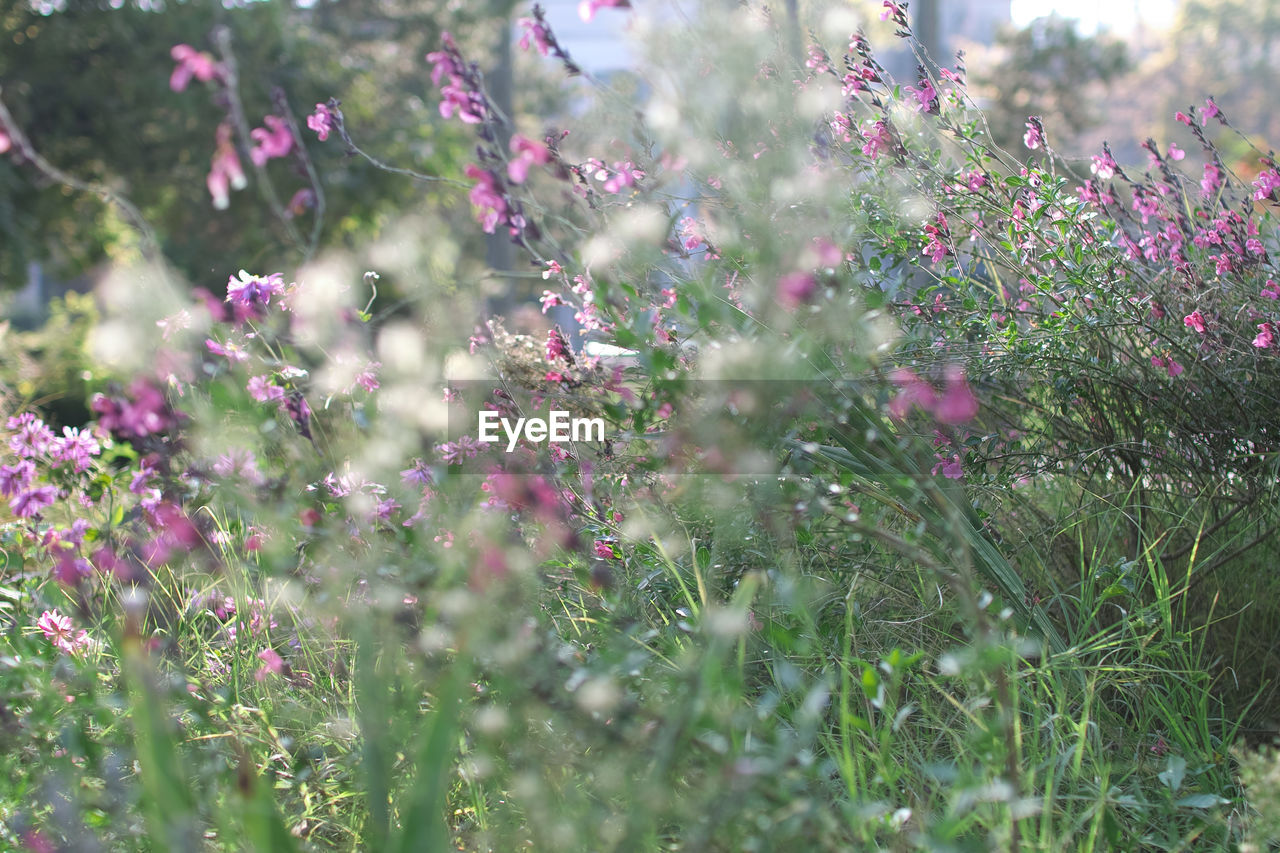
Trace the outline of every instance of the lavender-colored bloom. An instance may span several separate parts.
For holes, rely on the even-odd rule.
[[[16,495],[9,503],[10,508],[16,516],[24,518],[36,516],[41,510],[53,504],[57,496],[57,491],[53,486],[45,485]]]
[[[63,437],[54,439],[53,446],[53,451],[55,459],[60,462],[71,463],[75,472],[80,473],[87,469],[91,463],[91,457],[99,455],[101,451],[100,445],[90,433],[69,427],[63,427]]]
[[[36,470],[33,462],[23,459],[12,465],[0,465],[0,494],[6,497],[10,497],[28,486],[34,478]]]
[[[249,306],[269,305],[271,297],[284,295],[283,274],[278,272],[263,276],[255,276],[242,269],[237,276],[229,277],[227,289],[227,302]]]
[[[28,457],[41,456],[48,450],[55,440],[55,436],[42,421],[37,418],[32,418],[28,420],[23,420],[17,432],[10,437],[9,442],[10,449],[19,456]]]

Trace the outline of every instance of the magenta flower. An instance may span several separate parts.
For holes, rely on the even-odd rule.
[[[308,128],[316,133],[318,140],[322,142],[326,141],[330,133],[334,128],[334,118],[333,114],[327,105],[322,103],[316,103],[314,112],[308,116],[306,121]]]
[[[916,100],[915,110],[918,112],[932,112],[935,106],[935,102],[937,98],[937,93],[933,86],[931,81],[927,79],[923,79],[919,81],[920,88],[907,87],[906,91],[912,95]]]
[[[591,22],[598,10],[604,8],[631,8],[630,0],[582,0],[578,7],[579,16],[585,22]]]
[[[1275,346],[1274,331],[1270,322],[1265,322],[1258,325],[1259,332],[1253,341],[1253,346],[1262,349],[1267,349]]]
[[[558,330],[553,329],[548,332],[547,340],[545,346],[545,355],[547,363],[552,363],[560,359],[567,361],[571,361],[570,354],[566,343],[563,337]]]
[[[463,171],[466,176],[478,181],[469,194],[472,204],[479,210],[482,227],[485,233],[494,233],[497,225],[506,220],[508,212],[507,203],[500,189],[497,176],[492,172],[469,163]]]
[[[887,20],[891,17],[896,21],[900,20],[904,18],[904,13],[898,5],[890,0],[884,0],[883,7],[879,17],[883,21]]]
[[[1280,188],[1280,174],[1274,168],[1263,171],[1253,183],[1253,185],[1256,189],[1253,196],[1254,200],[1266,200],[1270,198],[1276,189]]]
[[[1267,279],[1265,284],[1260,293],[1261,296],[1274,300],[1280,300],[1280,287],[1274,279]]]
[[[171,75],[170,88],[175,92],[183,92],[193,77],[203,82],[209,82],[222,77],[222,68],[209,53],[197,51],[187,44],[179,44],[170,49],[171,57],[178,63]]]
[[[225,121],[217,129],[217,147],[211,163],[211,168],[207,178],[207,185],[215,209],[224,210],[229,206],[229,191],[243,189],[248,185],[234,145],[232,141],[232,126]]]
[[[519,19],[518,24],[524,31],[518,43],[522,50],[529,50],[532,43],[543,57],[547,56],[550,48],[548,37],[549,33],[543,25],[534,19],[526,18]]]
[[[600,539],[595,541],[593,545],[593,549],[596,556],[603,559],[612,559],[616,557],[612,545],[606,540]]]
[[[1192,122],[1190,118],[1184,113],[1180,111],[1175,113],[1175,120],[1184,124],[1185,125],[1190,126]]]
[[[1184,317],[1184,325],[1192,328],[1196,331],[1202,334],[1206,333],[1206,328],[1203,315],[1197,310]]]
[[[261,168],[271,159],[283,157],[289,154],[293,147],[294,142],[291,130],[285,120],[275,115],[266,115],[264,119],[265,128],[255,128],[249,134],[256,144],[250,151],[250,158],[254,165]]]
[[[546,145],[517,134],[511,138],[510,145],[511,150],[515,156],[508,163],[508,176],[513,183],[519,184],[525,182],[530,167],[536,164],[540,165],[548,163],[551,157],[550,152]]]
[[[451,73],[449,77],[449,83],[441,88],[442,101],[439,106],[440,115],[447,120],[457,112],[461,121],[470,124],[476,124],[482,122],[486,110],[484,97],[478,92],[471,91],[462,77]],[[437,77],[433,71],[433,80]]]
[[[1168,156],[1175,161],[1180,161],[1185,158],[1186,153],[1175,144],[1170,144],[1168,151]]]

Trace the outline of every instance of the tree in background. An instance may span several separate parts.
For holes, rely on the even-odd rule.
[[[979,91],[987,94],[984,104],[994,143],[1009,150],[1021,145],[1028,116],[1039,115],[1059,150],[1068,150],[1072,138],[1102,122],[1105,114],[1099,107],[1099,96],[1131,67],[1125,43],[1107,35],[1083,36],[1077,30],[1075,21],[1055,15],[1036,19],[1024,29],[1005,28],[998,36],[991,62],[973,75]]]
[[[55,9],[17,0],[0,3],[0,89],[15,121],[49,162],[81,180],[98,183],[129,197],[154,227],[165,257],[188,279],[216,286],[233,272],[226,259],[272,267],[298,262],[308,247],[280,248],[289,219],[310,236],[317,210],[303,171],[288,157],[266,165],[286,217],[274,215],[255,187],[247,150],[240,144],[238,154],[251,179],[248,191],[231,193],[227,210],[214,210],[205,184],[226,104],[209,102],[216,92],[193,79],[182,93],[168,86],[171,47],[179,43],[218,55],[212,33],[225,27],[238,66],[246,70],[238,86],[248,124],[258,127],[285,102],[308,139],[304,119],[317,103],[336,93],[353,125],[360,128],[359,146],[376,156],[426,174],[456,173],[468,146],[460,130],[445,125],[427,94],[431,87],[423,56],[437,43],[445,23],[479,39],[491,39],[486,7],[455,13],[436,0],[376,3],[365,0],[300,8],[284,3],[255,3],[227,8],[218,3],[124,5],[70,0]],[[135,236],[119,215],[94,195],[61,190],[20,162],[0,159],[0,284],[11,288],[23,282],[28,261],[40,261],[53,276],[66,279],[129,249]],[[420,203],[466,215],[465,195],[447,184],[408,180],[347,156],[344,145],[311,146],[327,205],[313,247],[351,246],[370,237],[393,218]]]

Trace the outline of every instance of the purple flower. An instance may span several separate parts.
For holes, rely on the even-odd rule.
[[[22,492],[13,497],[9,504],[10,508],[16,516],[24,518],[36,516],[43,509],[53,504],[57,496],[57,491],[53,486],[45,485],[26,492]]]
[[[34,478],[36,471],[34,463],[24,459],[13,465],[0,465],[0,493],[5,497],[10,497],[28,486]]]
[[[272,296],[282,296],[285,290],[282,273],[277,272],[266,276],[253,275],[242,269],[237,276],[229,277],[226,301],[236,306],[242,306],[255,309],[269,305]]]
[[[74,472],[79,473],[87,469],[91,463],[91,457],[99,455],[101,451],[100,445],[90,433],[68,427],[63,427],[63,437],[54,440],[54,453],[55,459],[61,462],[68,462],[72,464]]]

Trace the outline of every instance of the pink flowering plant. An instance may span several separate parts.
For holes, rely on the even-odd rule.
[[[1021,152],[994,149],[964,88],[965,66],[921,62],[906,87],[893,82],[865,33],[825,26],[797,51],[787,22],[765,8],[706,5],[685,25],[636,42],[652,89],[639,107],[577,65],[538,5],[516,27],[526,58],[586,84],[594,99],[586,120],[505,110],[461,30],[421,57],[421,76],[438,125],[475,136],[455,176],[426,176],[365,154],[336,96],[297,120],[282,89],[259,121],[244,114],[236,56],[222,34],[215,53],[175,46],[170,89],[210,88],[219,125],[206,186],[216,209],[253,178],[302,264],[264,269],[238,258],[146,319],[113,317],[149,357],[91,399],[92,423],[59,427],[32,405],[6,412],[0,491],[8,509],[0,687],[4,766],[26,785],[80,775],[90,783],[15,808],[14,845],[53,850],[101,835],[110,846],[176,849],[1047,849],[1060,846],[1169,849],[1241,839],[1231,808],[1247,808],[1223,753],[1235,735],[1187,672],[1200,665],[1173,601],[1190,593],[1198,546],[1231,556],[1230,519],[1271,524],[1280,270],[1271,270],[1277,171],[1268,153],[1252,181],[1233,175],[1203,131],[1220,109],[1189,110],[1187,150],[1149,141],[1145,172],[1105,149],[1081,168],[1055,156],[1052,128],[1030,115]],[[442,190],[517,267],[474,274],[437,242],[419,295],[380,303],[380,275],[346,254],[316,255],[326,182],[312,155],[325,145]],[[1113,536],[1069,569],[1015,527],[1059,495],[1113,511]],[[541,442],[529,431],[484,435],[483,423],[523,424],[556,410],[604,423],[603,437]],[[501,277],[524,289],[529,316],[472,320],[461,293]],[[912,38],[907,3],[884,2],[874,36]],[[624,1],[581,3],[582,21],[644,13]],[[1047,519],[1055,535],[1079,523],[1068,513]]]

